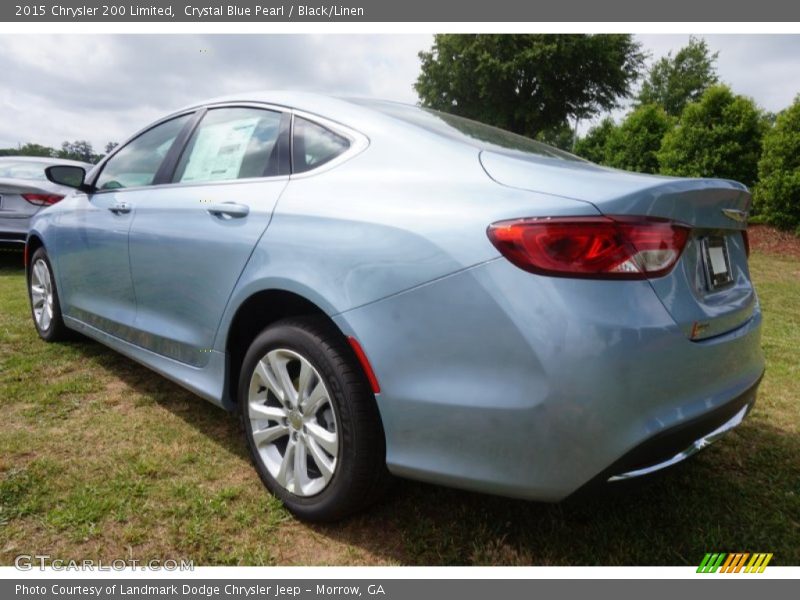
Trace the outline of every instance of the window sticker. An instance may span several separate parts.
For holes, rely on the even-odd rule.
[[[191,156],[181,179],[182,182],[223,180],[237,178],[251,139],[259,121],[259,117],[250,117],[223,123],[201,127],[191,152]]]

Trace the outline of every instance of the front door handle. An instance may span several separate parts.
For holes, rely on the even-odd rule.
[[[116,203],[109,207],[110,211],[116,214],[122,214],[131,212],[131,207],[130,203],[123,201],[117,201]]]
[[[246,217],[249,213],[249,206],[230,202],[223,202],[225,203],[216,204],[209,206],[206,210],[211,214],[218,217],[224,217],[239,218]]]

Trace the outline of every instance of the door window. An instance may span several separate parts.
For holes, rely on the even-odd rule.
[[[210,109],[198,126],[180,160],[173,178],[173,182],[203,182],[249,178],[281,174],[281,145],[279,139],[281,128],[282,116],[280,112],[261,109],[239,107]]]
[[[193,115],[187,114],[160,124],[140,135],[114,154],[105,164],[95,184],[96,188],[100,190],[109,190],[152,185],[159,170],[164,160],[176,139]]]

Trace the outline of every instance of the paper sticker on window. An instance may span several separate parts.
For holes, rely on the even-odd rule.
[[[208,126],[201,128],[191,151],[191,155],[182,177],[181,182],[235,179],[237,178],[251,139],[259,120],[257,116]]]

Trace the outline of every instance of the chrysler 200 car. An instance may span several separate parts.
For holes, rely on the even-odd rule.
[[[526,138],[458,117],[391,102],[340,99],[293,93],[262,93],[216,100],[181,109],[135,134],[86,175],[79,167],[51,167],[50,180],[77,186],[74,194],[36,215],[25,247],[32,317],[41,338],[56,342],[74,329],[111,347],[226,409],[240,413],[253,461],[265,485],[302,519],[332,520],[364,507],[378,496],[391,474],[472,490],[556,502],[592,482],[631,479],[676,464],[739,424],[752,407],[764,364],[759,342],[761,314],[749,273],[746,221],[751,196],[743,185],[727,180],[654,177],[600,167]]]

